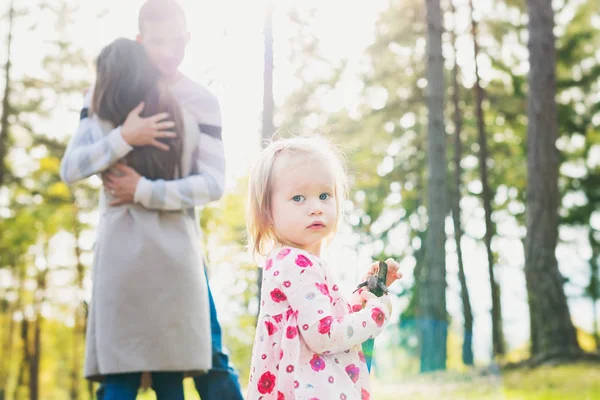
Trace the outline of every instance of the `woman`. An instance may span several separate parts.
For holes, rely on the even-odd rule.
[[[146,209],[136,203],[106,207],[101,215],[94,258],[92,299],[89,316],[86,349],[85,375],[88,379],[105,380],[105,399],[135,399],[142,371],[152,371],[153,386],[158,398],[183,399],[182,376],[202,373],[211,367],[210,323],[207,290],[199,248],[199,233],[193,216],[181,211],[166,212]],[[91,118],[84,119],[68,147],[61,165],[61,176],[69,183],[106,171],[118,163],[124,163],[136,170],[140,175],[152,180],[173,180],[192,174],[191,157],[198,143],[199,129],[185,111],[181,110],[147,57],[141,45],[132,40],[118,39],[103,49],[97,60],[97,78],[91,101]],[[154,136],[140,134],[139,116],[149,116],[155,131]],[[102,191],[100,204],[111,204],[111,195]]]

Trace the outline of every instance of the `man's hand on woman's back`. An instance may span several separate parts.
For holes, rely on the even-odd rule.
[[[161,150],[168,151],[169,147],[165,144],[160,142],[158,139],[163,138],[170,138],[177,137],[175,133],[169,130],[174,127],[175,123],[166,119],[169,117],[168,113],[161,113],[145,118],[140,116],[145,104],[142,102],[130,112],[122,127],[121,133],[125,141],[132,146],[153,146]]]

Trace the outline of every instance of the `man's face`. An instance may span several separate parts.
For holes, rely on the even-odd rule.
[[[167,80],[175,80],[177,76],[177,72],[185,53],[185,49],[189,40],[189,33],[186,31],[185,22],[182,18],[174,18],[164,21],[145,21],[142,26],[142,31],[138,37],[139,40],[146,50],[151,60]]]

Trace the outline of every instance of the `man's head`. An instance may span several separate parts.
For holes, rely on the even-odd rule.
[[[178,73],[178,68],[181,64],[190,35],[186,28],[186,20],[184,12],[180,5],[174,0],[147,0],[140,9],[138,17],[139,31],[137,39],[143,45],[152,61],[168,81],[176,81]]]

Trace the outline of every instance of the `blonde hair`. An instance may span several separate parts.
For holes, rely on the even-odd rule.
[[[277,234],[273,228],[271,198],[274,184],[273,172],[276,159],[280,154],[285,153],[293,158],[300,157],[309,157],[329,164],[334,176],[334,195],[337,213],[337,222],[331,236],[335,235],[343,214],[343,203],[347,196],[347,178],[342,155],[330,142],[319,136],[312,137],[298,137],[275,140],[271,141],[262,152],[253,169],[250,176],[247,210],[248,247],[252,249],[254,256],[266,256],[278,239]]]

